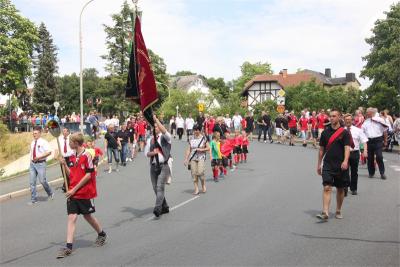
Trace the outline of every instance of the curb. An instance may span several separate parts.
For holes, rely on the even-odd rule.
[[[0,203],[4,202],[4,201],[8,200],[21,196],[28,194],[30,192],[30,188],[27,188],[20,190],[5,194],[0,196]],[[47,183],[50,185],[56,186],[62,184],[63,182],[63,178],[61,177]],[[35,188],[37,188],[37,191],[39,191],[43,190],[43,186],[41,185],[39,185]]]
[[[24,189],[23,189],[8,193],[5,194],[0,196],[0,203],[17,197],[27,195],[29,192],[30,194],[30,188],[26,188]],[[63,177],[60,177],[56,179],[48,182],[49,184],[55,186],[63,184],[64,180]],[[38,184],[36,188],[38,192],[39,191],[43,190],[43,186],[40,184],[39,186]],[[99,162],[98,166],[100,167],[106,161],[104,158]]]

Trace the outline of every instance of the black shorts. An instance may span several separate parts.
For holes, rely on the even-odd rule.
[[[242,148],[239,146],[235,146],[237,147],[234,147],[233,153],[236,154],[241,154],[242,152]]]
[[[323,186],[329,185],[337,188],[341,188],[348,187],[350,183],[349,182],[349,177],[347,171],[348,170],[344,171],[340,170],[336,171],[326,170],[322,170],[322,174]]]
[[[222,166],[222,159],[212,159],[211,163],[211,167]]]
[[[95,207],[92,203],[91,199],[77,199],[69,198],[71,199],[67,200],[67,211],[68,215],[71,214],[79,214],[77,215],[84,214],[90,214],[95,212]]]
[[[242,153],[247,154],[248,152],[248,146],[247,145],[243,145],[242,148]]]
[[[229,162],[227,157],[223,157],[222,160],[222,166],[226,168],[229,164],[228,165]]]
[[[140,142],[144,142],[145,140],[145,136],[143,135],[139,135],[138,138],[139,143]]]
[[[313,138],[316,139],[318,138],[318,129],[313,129],[311,130]]]
[[[296,135],[297,133],[297,128],[290,128],[290,134],[292,135]]]

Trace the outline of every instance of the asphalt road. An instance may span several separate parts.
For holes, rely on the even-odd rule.
[[[44,196],[36,206],[28,206],[29,197],[20,197],[0,204],[1,226],[1,247],[0,262],[2,266],[120,266],[199,265],[214,266],[218,265],[263,266],[399,266],[399,249],[400,245],[399,228],[399,184],[400,164],[398,155],[385,154],[388,180],[368,179],[365,167],[360,167],[359,195],[346,197],[343,209],[344,220],[331,219],[326,223],[319,223],[314,216],[321,210],[322,179],[315,172],[317,153],[316,149],[253,142],[250,147],[249,161],[217,183],[210,181],[211,167],[207,166],[208,192],[197,197],[191,195],[193,187],[189,173],[182,165],[185,142],[173,142],[173,154],[175,159],[173,183],[167,187],[167,197],[172,211],[155,221],[152,216],[154,201],[149,175],[147,159],[141,155],[132,163],[117,173],[108,174],[101,172],[98,182],[99,197],[95,201],[97,211],[96,216],[102,224],[109,237],[107,244],[99,248],[91,246],[97,235],[81,217],[78,221],[73,255],[61,260],[55,259],[58,249],[65,243],[66,225],[66,213],[65,200],[59,189],[54,201],[46,201]],[[335,201],[330,209],[334,213]]]

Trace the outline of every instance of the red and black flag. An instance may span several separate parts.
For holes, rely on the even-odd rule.
[[[152,110],[151,106],[158,101],[158,95],[154,75],[151,67],[151,63],[141,31],[141,23],[139,17],[136,15],[134,31],[134,40],[131,52],[129,66],[128,77],[126,89],[126,97],[134,100],[139,104],[145,118],[153,127],[154,125]]]

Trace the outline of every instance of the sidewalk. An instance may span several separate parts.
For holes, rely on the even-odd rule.
[[[24,195],[30,192],[29,185],[30,176],[29,172],[0,182],[0,202],[16,196]],[[46,177],[48,181],[52,187],[59,185],[61,185],[63,181],[62,178],[61,168],[59,164],[53,164],[55,165],[48,166],[46,172]],[[97,147],[101,148],[103,150],[104,143],[103,139],[99,139],[96,143],[97,143]],[[37,184],[38,191],[42,187],[38,179]],[[27,165],[25,166],[29,166],[28,162]]]

